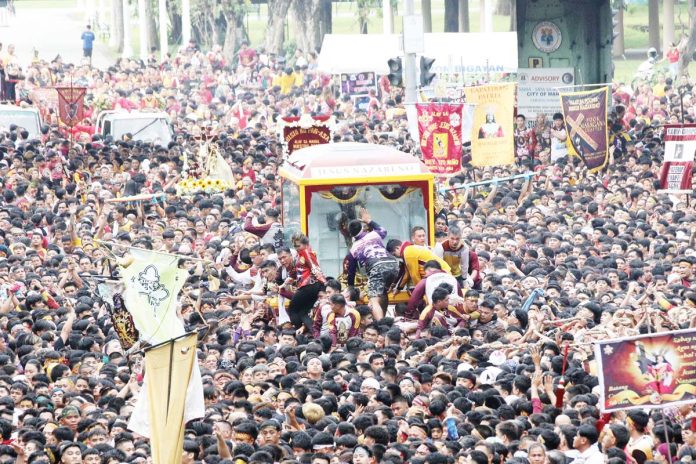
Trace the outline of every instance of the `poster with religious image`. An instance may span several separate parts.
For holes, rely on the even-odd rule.
[[[598,366],[600,389],[600,409],[606,412],[628,409],[654,408],[696,402],[696,330],[688,330],[650,334],[627,338],[603,341],[595,343],[595,356]]]
[[[515,83],[510,83],[470,87],[465,89],[467,103],[475,106],[471,135],[472,165],[481,167],[509,165],[514,163],[514,131],[511,123],[514,119],[515,93]]]

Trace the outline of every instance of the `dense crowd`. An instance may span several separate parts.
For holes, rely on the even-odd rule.
[[[334,140],[380,143],[418,154],[408,130],[400,92],[384,81],[362,111],[332,89],[331,77],[316,73],[316,55],[298,50],[290,57],[275,56],[244,45],[232,63],[216,49],[206,53],[187,46],[166,62],[122,60],[106,70],[52,61],[20,67],[9,45],[2,52],[4,96],[29,106],[34,89],[69,80],[88,87],[86,119],[75,128],[73,144],[50,110],[43,115],[49,129],[41,139],[30,139],[22,127],[5,127],[0,134],[0,436],[0,463],[146,463],[150,454],[148,441],[126,429],[142,380],[142,357],[124,354],[104,306],[95,295],[95,283],[114,272],[113,253],[124,253],[124,247],[107,249],[96,240],[204,259],[181,259],[191,273],[179,298],[180,313],[189,329],[201,331],[198,356],[204,384],[206,418],[186,424],[183,463],[333,463],[606,464],[689,462],[696,458],[696,436],[692,406],[601,415],[592,341],[696,326],[694,282],[696,219],[690,197],[659,194],[657,176],[663,155],[662,123],[683,118],[678,90],[684,89],[684,118],[693,118],[692,79],[615,86],[611,118],[612,156],[606,169],[590,175],[575,158],[551,158],[552,140],[566,138],[554,115],[539,115],[533,128],[516,125],[518,165],[483,169],[467,166],[448,181],[449,190],[437,199],[436,244],[428,247],[425,223],[408,237],[385,239],[387,231],[363,208],[346,227],[352,240],[346,276],[324,275],[310,237],[294,235],[278,242],[280,200],[278,167],[283,156],[276,132],[279,116],[333,113],[339,123]],[[94,119],[101,109],[160,108],[172,117],[176,139],[166,147],[94,136]],[[182,172],[182,154],[213,135],[234,173],[237,185],[223,194],[178,197],[174,187]],[[165,193],[163,201],[114,204],[107,199],[146,193]],[[466,183],[529,172],[535,175],[468,189]],[[410,288],[409,302],[387,306],[386,297],[398,288]],[[568,347],[565,394],[558,388]],[[279,300],[286,299],[289,321],[280,319]]]

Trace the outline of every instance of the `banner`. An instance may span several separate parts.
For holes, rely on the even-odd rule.
[[[105,304],[111,320],[112,325],[118,337],[120,343],[124,351],[126,351],[133,347],[139,338],[139,333],[135,326],[132,315],[126,309],[122,294],[123,292],[123,286],[122,282],[105,282],[97,284],[97,293]]]
[[[460,172],[462,161],[462,143],[461,139],[463,104],[455,103],[425,103],[416,105],[420,145],[424,163],[432,173],[443,175],[451,175]]]
[[[370,90],[377,90],[377,78],[375,72],[362,72],[360,73],[345,73],[340,75],[341,81],[341,94],[353,97],[368,95]]]
[[[83,87],[56,87],[55,89],[58,95],[58,111],[59,119],[66,125],[72,127],[84,119],[84,97],[87,89]]]
[[[149,413],[151,428],[150,441],[152,448],[152,455],[154,464],[169,464],[182,462],[182,454],[184,434],[186,399],[186,391],[197,361],[196,352],[197,334],[193,333],[175,341],[174,340],[146,351],[145,356],[145,369],[147,380],[145,387],[150,398]]]
[[[696,402],[696,330],[689,330],[657,333],[622,339],[595,342],[595,359],[597,360],[600,386],[600,409],[607,412],[628,409],[638,409],[653,408]]]
[[[524,69],[520,68],[518,72],[517,103],[517,114],[525,116],[528,129],[534,127],[537,114],[545,114],[549,120],[554,113],[561,113],[558,87],[574,85],[574,68],[542,68]]]
[[[508,165],[514,163],[514,132],[513,128],[515,97],[515,84],[506,83],[465,88],[467,103],[475,106],[471,134],[472,164],[479,167]]]
[[[665,150],[664,159],[660,174],[660,189],[675,192],[691,191],[693,187],[692,184],[692,171],[696,149],[696,125],[666,125],[664,130]]]
[[[304,114],[300,117],[282,117],[278,126],[281,142],[283,146],[284,155],[289,156],[295,151],[306,147],[324,144],[332,142],[335,120],[333,116],[329,115],[314,115]]]
[[[608,139],[607,108],[608,87],[604,87],[597,90],[567,93],[560,93],[567,137],[570,144],[567,144],[570,153],[581,158],[590,172],[595,172],[604,168],[608,160]]]
[[[163,253],[131,248],[130,253],[133,261],[126,267],[121,267],[120,271],[125,289],[123,293],[123,298],[143,341],[149,344],[155,345],[180,336],[185,333],[183,322],[179,319],[176,309],[177,296],[188,275],[188,270],[177,267],[179,257]]]
[[[308,128],[300,127],[289,127],[287,126],[283,128],[283,140],[287,147],[287,153],[290,155],[297,150],[307,147],[317,145],[330,143],[332,135],[331,129],[326,126],[312,126]]]

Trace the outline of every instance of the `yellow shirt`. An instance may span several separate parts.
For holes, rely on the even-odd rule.
[[[428,248],[416,245],[409,245],[403,249],[403,257],[405,264],[407,275],[404,276],[404,282],[408,282],[409,279],[415,286],[423,279],[425,275],[423,267],[428,261],[433,260],[437,261],[440,265],[442,270],[448,273],[451,273],[451,269],[449,265],[430,250]]]

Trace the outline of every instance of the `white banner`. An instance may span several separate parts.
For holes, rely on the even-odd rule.
[[[517,114],[526,116],[528,127],[533,127],[535,119],[539,113],[545,113],[549,122],[554,113],[561,112],[561,104],[558,87],[574,85],[574,70],[570,68],[545,68],[525,69],[519,68],[518,73],[517,106],[518,106]]]

